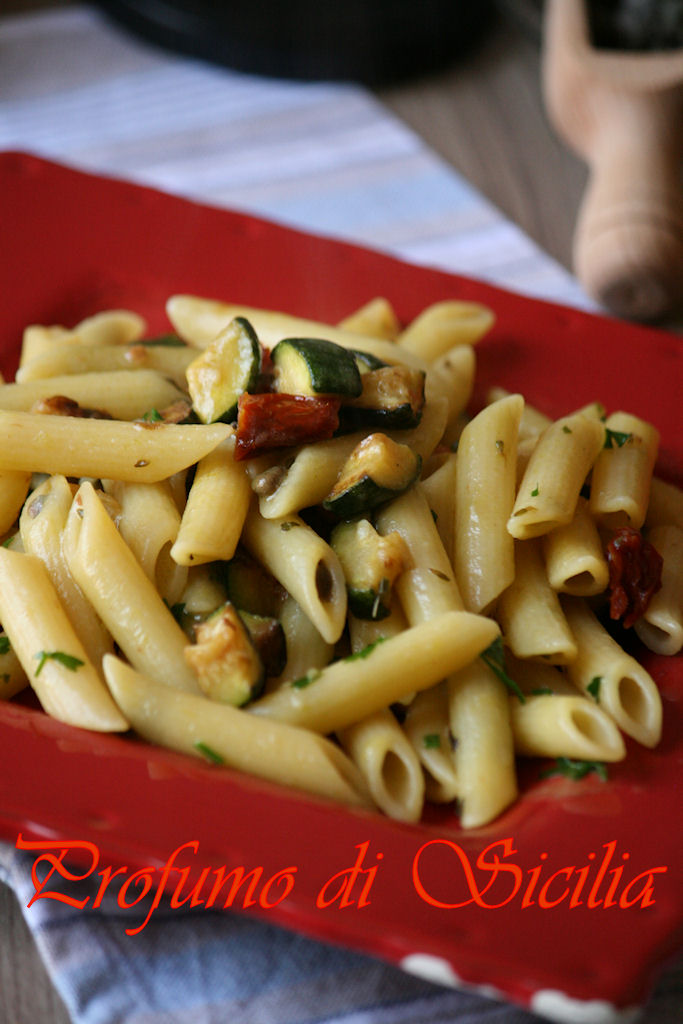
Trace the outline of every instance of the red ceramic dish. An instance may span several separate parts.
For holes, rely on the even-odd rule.
[[[662,965],[680,944],[683,907],[679,878],[680,770],[683,752],[683,659],[646,656],[647,666],[662,689],[665,722],[663,740],[654,752],[630,744],[627,761],[610,769],[609,781],[541,778],[541,763],[525,765],[520,801],[489,827],[464,834],[449,809],[432,809],[420,826],[405,826],[366,812],[350,811],[124,738],[94,735],[64,726],[24,703],[0,704],[0,835],[7,839],[65,839],[96,843],[104,864],[159,867],[174,852],[195,879],[203,867],[263,867],[262,881],[291,868],[294,886],[258,890],[253,911],[285,926],[367,952],[445,982],[475,986],[559,1020],[604,1021],[645,999]],[[479,388],[495,383],[520,392],[550,415],[560,415],[598,397],[610,409],[623,408],[651,420],[663,434],[659,471],[670,480],[683,483],[683,441],[680,431],[681,339],[513,295],[481,283],[402,263],[375,253],[311,236],[235,213],[205,207],[116,181],[89,176],[20,153],[0,156],[1,265],[3,301],[0,335],[2,369],[13,373],[23,327],[29,323],[71,323],[102,308],[127,306],[144,314],[153,331],[165,329],[164,301],[173,292],[187,292],[288,311],[333,322],[378,293],[388,297],[405,320],[436,300],[457,297],[487,302],[497,313],[496,327],[479,348]],[[327,880],[355,863],[365,855],[344,907]]]

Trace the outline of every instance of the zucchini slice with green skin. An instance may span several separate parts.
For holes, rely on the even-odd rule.
[[[284,670],[287,658],[285,633],[280,622],[276,617],[254,614],[240,610],[239,615],[247,629],[252,643],[259,655],[263,664],[266,677],[270,678],[279,676]]]
[[[360,396],[362,392],[361,375],[352,351],[332,342],[317,338],[287,338],[278,342],[272,350],[271,357],[275,372],[275,388],[278,392],[310,396],[343,396],[352,398]]]
[[[410,557],[406,543],[396,530],[384,536],[379,534],[366,518],[352,521],[339,523],[332,531],[330,542],[341,563],[346,581],[349,609],[357,618],[377,621],[387,617],[391,610],[392,585],[399,574],[407,567]]]
[[[359,397],[344,402],[340,410],[340,425],[345,431],[363,428],[394,429],[409,429],[419,425],[425,401],[425,375],[422,371],[402,365],[385,365],[371,369],[362,374],[362,392]]]
[[[262,347],[251,324],[244,317],[237,317],[230,322],[209,345],[186,369],[188,388],[195,412],[203,423],[222,421],[230,422],[236,419],[238,400],[242,393],[251,391],[257,386],[261,369],[263,353]]]
[[[195,628],[196,642],[185,648],[185,656],[188,663],[195,672],[202,692],[212,700],[240,707],[261,694],[265,681],[265,672],[263,663],[237,610],[231,603],[227,602]]]
[[[361,376],[371,370],[375,370],[390,365],[375,355],[364,351],[353,349],[352,351]]]
[[[351,519],[364,514],[373,508],[392,499],[407,490],[418,478],[421,470],[421,457],[406,445],[396,442],[383,433],[373,433],[364,438],[355,448],[345,463],[332,490],[322,502],[323,507],[340,519]]]
[[[221,580],[226,588],[228,599],[242,614],[247,613],[254,616],[273,618],[277,617],[285,592],[281,586],[264,567],[249,555],[243,547],[239,546],[233,558],[221,564]]]

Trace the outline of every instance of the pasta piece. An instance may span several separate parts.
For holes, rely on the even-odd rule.
[[[129,344],[142,338],[146,329],[146,322],[138,314],[127,310],[106,310],[84,319],[71,330],[59,325],[52,326],[30,325],[24,330],[20,362],[21,366],[47,351],[51,350],[55,341],[69,342],[74,345],[100,345]]]
[[[76,345],[59,340],[52,343],[51,348],[23,364],[16,373],[16,381],[20,383],[64,375],[95,372],[130,371],[142,369],[154,370],[171,379],[178,386],[182,388],[186,386],[185,370],[197,353],[190,346],[102,345]]]
[[[334,646],[326,642],[300,606],[289,594],[283,602],[279,617],[285,636],[287,661],[284,669],[279,678],[267,681],[266,690],[273,690],[284,681],[290,681],[305,677],[309,673],[315,673],[329,663],[334,655]]]
[[[189,567],[186,586],[181,595],[179,603],[183,605],[187,613],[192,616],[204,616],[209,614],[226,602],[227,596],[225,588],[214,576],[209,566],[201,565],[196,567]]]
[[[491,620],[465,612],[451,612],[410,628],[370,648],[333,663],[314,675],[286,684],[249,706],[250,713],[274,718],[324,733],[336,732],[397,701],[414,690],[426,689],[470,662],[489,646],[499,634],[497,625]]]
[[[577,648],[556,593],[551,587],[547,579],[539,541],[533,540],[515,543],[515,573],[513,581],[499,598],[496,614],[506,641],[514,655],[520,658],[541,658],[549,663],[565,665],[570,663],[577,657]]]
[[[646,527],[651,528],[662,525],[676,525],[679,529],[683,529],[683,490],[675,485],[653,476],[650,492],[650,499],[646,516]]]
[[[511,724],[516,752],[522,756],[559,758],[566,757],[590,761],[615,762],[622,760],[626,754],[624,742],[614,720],[594,703],[585,697],[578,695],[545,695],[528,696],[523,704],[515,698],[510,698]]]
[[[563,607],[578,648],[577,657],[567,670],[570,679],[579,690],[594,697],[599,705],[612,717],[621,730],[645,746],[654,748],[661,736],[662,709],[661,700],[657,686],[644,668],[612,639],[585,602],[578,598],[563,598]]]
[[[495,321],[495,316],[489,308],[478,303],[448,300],[428,306],[402,331],[397,340],[400,347],[417,354],[429,361],[434,360],[456,345],[462,344],[473,345],[490,330]]]
[[[551,418],[525,401],[519,428],[519,442],[532,438],[538,438],[544,431],[553,422]],[[502,387],[491,387],[487,393],[487,404],[492,404],[503,398],[509,397],[511,393]]]
[[[230,429],[227,424],[199,425],[181,425],[84,419],[17,412],[0,411],[0,469],[53,473],[73,477],[110,478],[134,482],[154,482],[164,479],[198,461],[229,435]]]
[[[571,522],[552,531],[542,538],[543,552],[548,580],[554,590],[576,596],[589,596],[601,593],[607,588],[609,581],[609,570],[595,522],[590,514],[586,498],[579,497],[575,514]]]
[[[397,820],[414,823],[420,820],[424,804],[425,784],[420,763],[413,748],[392,713],[387,709],[383,709],[337,733],[339,742],[350,758],[356,764],[365,780],[374,802],[388,816]]]
[[[79,488],[70,511],[64,535],[64,551],[70,571],[126,657],[136,669],[157,679],[172,688],[199,693],[197,679],[185,663],[184,652],[187,641],[184,633],[107,514],[92,485],[86,482]]]
[[[454,754],[460,812],[460,824],[466,829],[482,826],[497,817],[517,796],[513,741],[510,720],[509,700],[505,686],[482,660],[479,659],[448,679],[448,692],[450,729],[456,744]]]
[[[198,463],[176,540],[171,551],[172,558],[180,565],[186,566],[217,560],[229,561],[234,555],[248,510],[251,494],[250,484],[243,465],[234,461],[234,438],[230,437],[206,456]]]
[[[425,773],[425,790],[427,801],[437,803],[449,803],[458,796],[458,788],[453,751],[453,742],[450,730],[448,701],[445,683],[440,683],[416,695],[408,708],[404,724],[404,731],[412,745]]]
[[[483,409],[464,429],[458,445],[455,511],[455,567],[458,584],[468,610],[486,613],[514,578],[514,545],[506,526],[514,503],[517,435],[524,402],[520,395],[513,395]]]
[[[115,705],[69,621],[41,560],[33,556],[0,548],[0,617],[7,636],[44,710],[53,717],[68,724],[98,731],[127,731],[128,722]]]
[[[0,470],[0,534],[6,533],[16,521],[27,496],[32,476],[30,472],[18,470]]]
[[[593,467],[590,495],[590,511],[602,527],[613,529],[629,526],[638,530],[644,523],[648,505],[652,475],[658,449],[659,435],[655,428],[641,419],[626,413],[619,412],[611,415],[606,422],[608,447],[603,448]]]
[[[347,597],[344,576],[339,560],[331,547],[298,516],[264,519],[256,508],[252,508],[246,518],[243,536],[244,544],[250,552],[282,585],[294,597],[327,643],[335,643],[340,637],[344,627],[347,609]]]
[[[464,607],[451,565],[435,524],[426,498],[419,483],[380,509],[376,517],[377,532],[385,536],[395,531],[403,538],[410,554],[411,567],[402,572],[395,582],[394,589],[400,601],[408,623],[414,625],[449,611],[459,611]]]
[[[643,616],[634,624],[634,628],[643,643],[651,650],[661,655],[675,655],[683,648],[683,529],[672,525],[657,527],[649,531],[647,539],[663,558],[661,589],[653,595]]]
[[[432,377],[438,380],[448,401],[448,418],[444,433],[444,443],[449,444],[461,435],[460,420],[471,398],[474,382],[476,359],[472,345],[458,345],[438,358],[433,365]]]
[[[376,297],[340,321],[338,326],[342,329],[363,335],[395,341],[400,332],[401,326],[395,311],[389,301],[382,297]]]
[[[29,686],[28,677],[16,653],[12,648],[6,635],[2,634],[0,638],[3,648],[0,652],[0,700],[10,700]]]
[[[453,453],[447,455],[441,465],[429,476],[421,481],[421,486],[430,508],[434,516],[435,524],[450,563],[454,564],[455,552],[455,508],[457,461],[457,456]]]
[[[50,476],[33,491],[23,510],[20,520],[20,530],[24,551],[41,559],[70,622],[93,664],[99,668],[104,654],[113,652],[113,641],[109,633],[71,574],[63,551],[62,540],[75,489],[69,483],[64,476]]]
[[[143,484],[137,484],[103,480],[103,489],[120,504],[121,514],[117,525],[121,535],[135,555],[140,565],[163,599],[171,606],[178,602],[187,582],[187,569],[175,562],[172,556],[172,547],[177,538],[181,520],[170,486],[167,481]]]
[[[68,397],[83,407],[108,412],[114,419],[129,420],[142,417],[152,409],[161,410],[183,397],[183,392],[170,381],[154,370],[139,370],[133,373],[127,370],[100,373],[92,372],[7,384],[0,387],[0,409],[30,412],[36,403],[56,395]]]
[[[236,769],[280,785],[288,786],[346,804],[371,808],[372,803],[360,773],[342,751],[327,739],[282,723],[257,718],[229,705],[217,703],[197,695],[171,690],[150,678],[145,677],[115,657],[109,656],[103,661],[106,680],[114,697],[129,719],[136,732],[150,742]]]
[[[526,468],[507,527],[512,536],[519,540],[539,536],[571,521],[584,482],[603,445],[604,437],[604,426],[596,417],[579,412],[554,422],[540,437]]]

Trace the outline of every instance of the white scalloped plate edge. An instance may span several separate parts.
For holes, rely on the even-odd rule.
[[[637,1020],[642,1011],[641,1007],[618,1009],[605,1000],[577,1000],[558,990],[544,989],[534,993],[529,1006],[530,1012],[540,1015],[559,1024],[631,1024]],[[401,958],[400,966],[404,971],[432,982],[476,993],[484,997],[500,1001],[510,1001],[504,993],[491,985],[473,985],[462,980],[445,959],[430,954],[414,953]]]

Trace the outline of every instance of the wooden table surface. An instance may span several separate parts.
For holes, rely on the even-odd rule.
[[[461,64],[443,73],[379,91],[379,98],[408,123],[432,147],[557,260],[569,268],[574,217],[585,182],[585,169],[554,136],[544,115],[539,84],[539,51],[536,37],[512,17],[502,17],[482,46]],[[0,1024],[68,1024],[70,1018],[49,980],[12,892],[0,884]],[[69,0],[2,0],[2,15],[45,7],[66,6]]]

